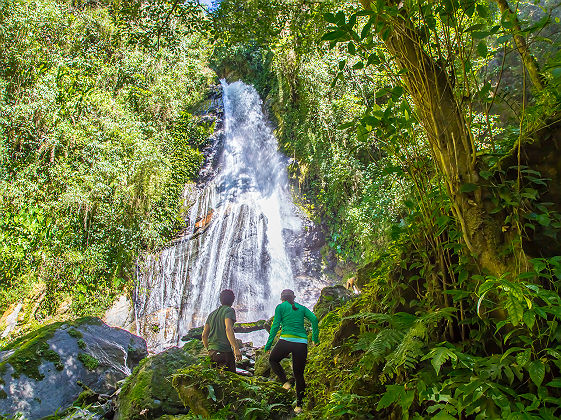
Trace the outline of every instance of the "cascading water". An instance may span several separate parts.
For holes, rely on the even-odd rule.
[[[298,301],[309,306],[317,299],[322,285],[319,267],[303,267],[320,263],[318,258],[310,258],[302,248],[310,223],[293,203],[286,170],[287,159],[277,151],[277,142],[262,112],[262,102],[254,88],[238,81],[229,85],[222,80],[224,108],[224,130],[223,143],[213,177],[193,193],[195,197],[187,221],[188,227],[180,239],[157,255],[149,256],[139,269],[135,298],[135,308],[138,333],[147,339],[150,350],[156,352],[179,343],[180,339],[190,328],[203,325],[208,314],[219,305],[219,294],[222,289],[231,288],[237,296],[234,303],[239,323],[271,318],[282,289],[290,288],[296,291]]]

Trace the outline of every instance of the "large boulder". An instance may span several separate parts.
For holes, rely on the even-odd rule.
[[[191,411],[195,415],[205,418],[217,418],[219,413],[225,410],[234,418],[282,419],[291,417],[292,408],[291,404],[294,398],[294,392],[285,390],[279,383],[265,380],[254,377],[246,377],[222,370],[209,368],[202,365],[193,365],[174,374],[172,383],[178,392],[181,400]]]
[[[11,343],[0,352],[0,414],[10,416],[19,413],[25,418],[41,418],[67,408],[82,392],[84,386],[100,394],[110,394],[115,391],[117,382],[130,375],[131,371],[147,354],[146,344],[144,340],[124,330],[109,327],[98,318],[88,317],[71,322],[59,322],[45,326]]]
[[[191,340],[183,348],[175,347],[144,359],[125,382],[118,397],[115,420],[142,419],[154,419],[166,414],[170,415],[185,414],[188,410],[179,398],[177,391],[171,385],[172,374],[180,369],[199,362],[205,357],[206,353],[201,342],[197,340]]]
[[[277,376],[274,373],[271,368],[269,360],[270,353],[266,352],[262,349],[258,349],[256,352],[255,358],[254,375],[265,378],[269,378],[274,380],[278,380]],[[294,381],[293,380],[292,360],[290,355],[290,357],[285,358],[281,361],[281,365],[285,371],[288,380]]]
[[[353,293],[341,285],[332,286],[323,288],[317,303],[314,307],[314,312],[320,321],[328,312],[329,312],[341,306],[353,296]]]

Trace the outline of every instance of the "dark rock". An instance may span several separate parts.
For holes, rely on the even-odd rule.
[[[268,322],[269,321],[264,320],[260,320],[255,322],[240,323],[236,323],[234,326],[234,332],[237,333],[247,333],[261,330],[266,329]],[[269,328],[270,330],[270,325]]]
[[[115,419],[156,418],[165,414],[184,414],[189,411],[180,400],[178,394],[171,384],[171,377],[177,370],[199,362],[205,355],[202,344],[198,341],[191,341],[181,348],[175,347],[153,356],[144,359],[125,382],[118,397]]]
[[[314,312],[320,320],[330,311],[335,309],[343,305],[353,294],[343,286],[338,285],[323,288],[319,299],[317,303],[314,307]]]
[[[202,334],[204,327],[200,326],[202,327],[199,327],[191,328],[186,335],[181,338],[182,341],[187,341],[195,339],[197,340],[201,340],[202,338]]]
[[[382,259],[377,260],[369,263],[357,270],[356,280],[356,284],[359,289],[362,289],[365,285],[369,283],[374,276],[381,268],[382,264]]]
[[[144,340],[122,329],[109,327],[98,318],[88,317],[72,322],[51,324],[29,334],[8,345],[0,354],[0,394],[5,393],[6,397],[0,400],[0,414],[9,415],[21,414],[25,418],[42,418],[69,407],[82,391],[82,387],[79,383],[97,393],[113,394],[117,382],[131,373],[131,369],[137,365],[147,354],[146,344]]]

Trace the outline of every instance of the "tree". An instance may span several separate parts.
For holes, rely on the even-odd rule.
[[[495,206],[491,203],[489,191],[484,187],[479,172],[487,168],[478,155],[473,136],[467,124],[461,104],[454,92],[453,81],[458,78],[453,67],[443,64],[444,55],[439,57],[428,52],[427,32],[449,31],[458,33],[461,29],[458,20],[463,16],[473,15],[476,9],[474,2],[454,1],[443,2],[441,6],[434,9],[420,2],[377,1],[361,0],[366,15],[371,16],[371,26],[385,46],[397,65],[402,82],[415,104],[418,118],[425,130],[434,161],[443,177],[452,206],[452,211],[462,231],[465,244],[481,268],[494,275],[519,272],[517,259],[524,258],[523,252],[505,255],[504,249],[510,246],[514,235],[505,231],[501,228],[504,215],[491,214]],[[538,83],[540,78],[525,45],[517,41],[520,50],[538,88],[544,87]],[[436,15],[443,27],[437,28],[429,23],[435,21]],[[557,136],[549,140],[559,144],[561,139]],[[416,27],[411,17],[416,13]],[[519,34],[515,34],[515,39],[519,40]]]

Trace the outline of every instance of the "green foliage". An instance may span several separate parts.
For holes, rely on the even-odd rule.
[[[67,331],[70,336],[75,338],[77,339],[81,339],[83,336],[83,334],[79,331],[73,328],[72,328]]]
[[[286,416],[290,413],[292,396],[277,383],[256,378],[244,377],[231,372],[210,368],[206,365],[199,364],[178,371],[173,377],[172,383],[184,404],[189,407],[193,414],[205,417],[220,418],[274,419]]]
[[[84,7],[54,0],[9,1],[2,2],[1,15],[3,34],[0,38],[0,237],[0,310],[23,295],[36,284],[46,284],[46,294],[35,317],[40,321],[54,314],[62,301],[69,301],[72,314],[98,314],[109,304],[116,293],[131,285],[136,258],[141,251],[160,246],[182,227],[180,198],[186,182],[196,178],[202,159],[200,149],[213,126],[198,121],[186,111],[200,101],[213,76],[207,65],[210,50],[199,5],[194,4],[146,3],[127,3]]]
[[[63,367],[58,354],[48,345],[47,340],[53,337],[55,330],[63,324],[61,323],[54,323],[41,328],[11,343],[2,349],[4,351],[14,350],[13,354],[7,357],[0,362],[0,377],[5,373],[8,364],[12,367],[14,371],[11,375],[18,377],[23,374],[32,379],[41,380],[45,377],[38,370],[39,366],[43,363],[43,359],[54,363],[56,368],[60,369]]]
[[[80,360],[86,368],[87,369],[91,371],[95,371],[99,365],[99,360],[87,353],[79,353],[78,356],[78,360]]]

